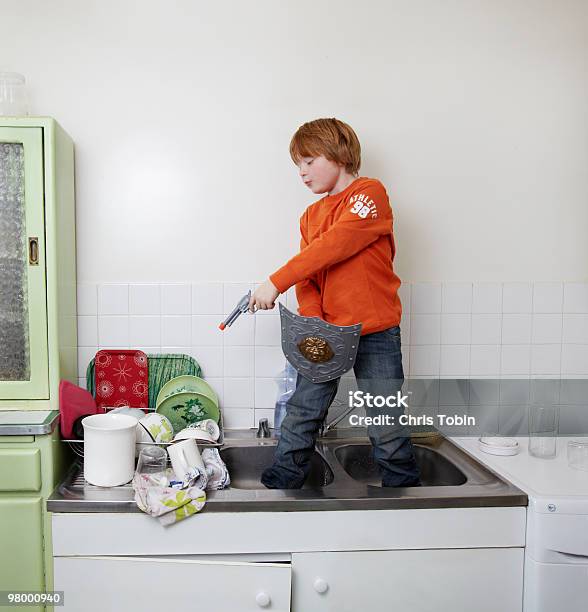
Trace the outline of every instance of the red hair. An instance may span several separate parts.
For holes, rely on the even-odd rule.
[[[346,170],[349,174],[356,175],[359,170],[361,162],[361,148],[357,135],[349,125],[335,118],[321,118],[306,123],[299,127],[291,140],[289,149],[292,160],[297,164],[302,157],[313,157],[322,155],[327,159],[344,165]]]

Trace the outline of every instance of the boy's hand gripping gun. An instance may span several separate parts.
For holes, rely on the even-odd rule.
[[[247,294],[241,298],[237,305],[224,321],[219,324],[219,329],[223,330],[227,327],[230,327],[237,318],[248,310],[251,296],[251,289]]]

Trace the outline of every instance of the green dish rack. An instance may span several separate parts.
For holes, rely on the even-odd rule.
[[[157,397],[162,386],[170,380],[178,376],[185,375],[190,375],[202,377],[202,370],[200,366],[193,357],[183,354],[148,354],[148,394],[149,398],[148,407],[155,409]],[[86,383],[87,389],[95,398],[95,371],[94,367],[95,359],[93,358],[88,365],[86,375]]]

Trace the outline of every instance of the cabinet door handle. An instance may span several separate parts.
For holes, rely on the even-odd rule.
[[[262,591],[256,594],[256,602],[260,607],[264,608],[269,606],[271,602],[271,600],[270,596],[266,593]]]
[[[39,265],[39,254],[38,237],[29,237],[28,241],[29,243],[29,265]]]
[[[313,586],[316,592],[322,594],[326,592],[328,590],[329,586],[327,581],[322,578],[319,577],[314,581]]]

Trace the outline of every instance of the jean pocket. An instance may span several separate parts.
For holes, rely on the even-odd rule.
[[[386,335],[389,336],[400,339],[401,333],[400,327],[399,326],[395,326],[387,329],[385,332]]]

